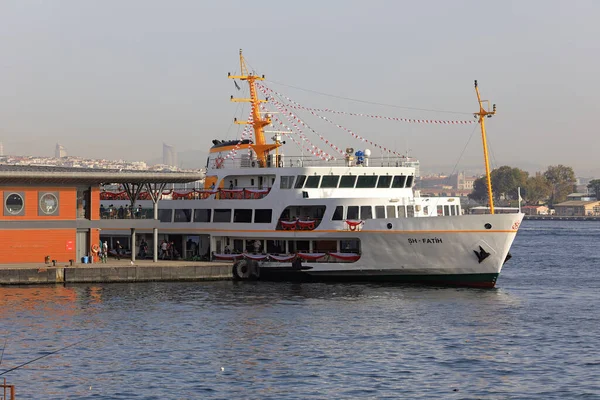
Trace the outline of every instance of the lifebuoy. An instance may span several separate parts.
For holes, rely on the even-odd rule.
[[[238,280],[246,280],[250,278],[251,274],[251,270],[250,266],[246,260],[242,260],[235,262],[233,266],[232,271],[234,278]]]
[[[97,254],[99,251],[99,246],[97,244],[93,244],[91,248],[92,252]]]
[[[251,165],[253,168],[256,167],[256,163],[257,162],[253,161],[252,160]]]
[[[215,165],[217,169],[220,169],[222,166],[224,162],[224,158],[220,157],[219,157],[215,159]]]
[[[356,231],[358,225],[349,225],[349,229],[352,231]]]

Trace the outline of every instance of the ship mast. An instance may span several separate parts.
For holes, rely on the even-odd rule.
[[[234,120],[236,124],[251,124],[254,132],[254,144],[250,145],[257,155],[260,167],[267,167],[267,158],[271,150],[278,148],[282,144],[278,143],[267,144],[264,135],[264,127],[271,124],[271,120],[267,114],[263,119],[260,110],[260,103],[266,103],[268,100],[262,100],[258,98],[255,82],[264,80],[264,74],[262,77],[249,73],[242,52],[241,48],[239,52],[240,64],[240,76],[228,74],[229,79],[237,79],[248,82],[250,93],[250,98],[237,98],[231,97],[231,102],[251,102],[252,122]],[[277,161],[273,166],[277,166]]]
[[[488,149],[486,136],[485,125],[484,121],[485,117],[490,118],[496,113],[496,104],[493,105],[492,111],[489,111],[490,107],[488,100],[481,100],[477,80],[475,80],[474,83],[480,110],[473,114],[478,118],[481,128],[484,157],[486,171],[486,175],[488,195],[490,208],[490,213],[493,214],[495,213],[494,209],[494,205],[492,189],[490,169],[489,164]],[[483,108],[483,103],[487,103],[487,110]]]

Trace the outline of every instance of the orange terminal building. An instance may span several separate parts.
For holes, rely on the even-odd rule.
[[[92,246],[100,242],[100,230],[116,225],[123,229],[131,229],[131,243],[135,243],[136,229],[152,229],[156,239],[158,234],[158,202],[166,185],[190,183],[202,180],[204,175],[198,172],[154,172],[148,171],[26,166],[0,165],[0,198],[3,202],[0,214],[0,264],[38,263],[53,260],[58,262],[79,261],[91,253]],[[154,218],[144,219],[102,220],[100,214],[100,202],[101,186],[110,184],[122,185],[133,205],[142,191],[150,196],[154,205]],[[156,261],[158,239],[154,240],[154,256]],[[135,260],[135,251],[131,256]]]

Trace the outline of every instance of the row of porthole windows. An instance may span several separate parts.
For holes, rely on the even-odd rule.
[[[414,176],[398,175],[394,176],[390,175],[322,175],[297,175],[294,185],[294,176],[281,176],[280,188],[285,189],[289,189],[293,187],[296,189],[307,188],[395,188],[408,188],[412,187],[414,180]]]
[[[24,193],[10,192],[4,192],[4,215],[8,215],[15,216],[24,215],[25,207],[25,199]],[[39,202],[39,208],[38,215],[57,215],[58,207],[59,204],[57,192],[38,192]]]
[[[374,206],[375,211],[373,213],[373,206],[368,205],[366,206],[346,206],[346,212],[344,215],[344,206],[337,206],[333,213],[332,220],[342,220],[346,219],[353,220],[381,219],[390,218],[407,218],[414,217],[416,211],[420,211],[421,206],[403,205]],[[460,209],[458,205],[441,205],[437,207],[437,215],[441,216],[458,215],[460,214]],[[423,206],[423,211],[424,215],[429,215],[429,206]]]
[[[192,209],[158,209],[158,217],[160,221],[168,223],[173,222],[203,222],[226,223],[272,223],[272,209]]]

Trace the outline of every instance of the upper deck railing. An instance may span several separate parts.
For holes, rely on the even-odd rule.
[[[347,157],[340,156],[334,159],[324,159],[312,156],[299,156],[271,155],[267,160],[265,165],[261,165],[260,161],[252,158],[247,155],[239,155],[235,157],[225,158],[211,158],[208,163],[207,170],[224,169],[270,168],[288,168],[311,167],[383,167],[412,167],[411,163],[417,160],[406,157],[364,157],[360,158],[355,156]]]

